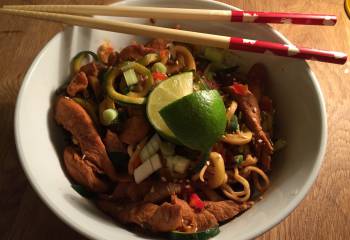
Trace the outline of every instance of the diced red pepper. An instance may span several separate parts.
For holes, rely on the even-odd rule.
[[[260,109],[267,112],[271,112],[273,111],[273,107],[271,98],[270,98],[267,96],[262,96],[262,97],[259,104],[260,105]]]
[[[154,72],[153,71],[152,76],[155,81],[162,81],[168,78],[166,74],[159,72]]]
[[[236,94],[241,95],[246,95],[248,91],[248,86],[243,84],[237,83],[233,83],[233,85],[231,87],[232,91]]]
[[[192,193],[190,196],[189,203],[190,206],[195,209],[199,210],[203,209],[205,205],[204,203],[199,197],[196,193]]]

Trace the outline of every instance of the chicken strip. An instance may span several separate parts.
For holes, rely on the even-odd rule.
[[[206,209],[202,209],[201,211],[195,214],[195,219],[197,223],[197,231],[203,231],[213,227],[218,226],[218,222],[214,215],[207,210]]]
[[[121,50],[119,57],[120,61],[135,61],[139,60],[144,56],[149,53],[153,53],[157,51],[156,50],[152,48],[146,47],[144,45],[140,44],[135,44],[133,45],[127,46],[127,47]]]
[[[166,232],[173,231],[181,227],[182,225],[182,210],[180,206],[171,204],[170,204],[166,202],[159,207],[148,223],[149,223],[151,229],[156,232]]]
[[[64,97],[59,97],[55,107],[55,118],[58,124],[62,124],[65,129],[69,131],[78,142],[82,152],[85,156],[87,160],[91,162],[104,172],[112,181],[117,181],[118,177],[114,167],[108,156],[104,145],[99,135],[94,126],[93,122],[90,117],[84,109],[77,103],[71,99]]]
[[[88,85],[88,80],[86,74],[83,72],[78,72],[78,73],[74,75],[74,76],[67,87],[67,90],[66,90],[69,96],[73,97],[78,93],[83,91],[87,89]]]
[[[117,133],[114,132],[108,129],[107,130],[106,134],[103,140],[104,143],[107,151],[110,152],[121,152],[126,153],[126,149],[122,142],[120,140],[117,134]]]
[[[155,204],[151,203],[138,203],[126,204],[122,205],[112,202],[105,200],[97,200],[96,204],[98,208],[118,221],[125,224],[136,224],[143,228],[147,228],[155,232],[167,232],[175,230],[182,226],[182,222],[181,207],[176,205],[170,204],[166,202],[159,206]]]
[[[78,152],[72,147],[66,147],[64,151],[64,160],[65,166],[69,176],[76,182],[84,186],[90,190],[94,192],[106,192],[108,189],[108,184],[97,177],[96,174],[98,171],[92,164],[81,158]]]
[[[205,202],[206,204],[205,209],[214,215],[218,222],[222,222],[231,219],[238,214],[248,208],[248,206],[244,205],[240,205],[230,200],[226,200],[217,202],[209,201]]]
[[[129,144],[136,144],[138,143],[147,136],[151,129],[151,127],[149,123],[145,117],[141,115],[137,115],[131,117],[127,119],[121,132],[119,135],[120,140],[124,143]]]

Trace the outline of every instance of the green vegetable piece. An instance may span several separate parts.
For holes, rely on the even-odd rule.
[[[223,51],[220,49],[210,47],[206,47],[204,51],[204,57],[210,61],[216,63],[222,63],[224,58],[224,51]]]
[[[124,77],[126,85],[129,87],[138,83],[138,78],[134,70],[134,69],[130,68],[132,69],[128,69],[128,70],[123,72]]]
[[[244,160],[244,158],[242,154],[238,154],[240,155],[235,155],[234,157],[234,161],[238,164],[236,165],[240,165]]]
[[[215,236],[219,234],[220,231],[218,226],[215,227],[211,228],[210,228],[204,231],[192,233],[187,233],[183,232],[175,231],[170,232],[170,239],[175,240],[206,240]]]
[[[105,110],[104,110],[102,115],[103,121],[107,126],[112,124],[117,121],[118,115],[118,113],[116,109],[109,108]]]
[[[231,130],[232,128],[233,132],[236,132],[240,130],[240,129],[237,116],[234,114],[231,119],[230,124],[231,122],[230,126],[231,124]]]
[[[92,57],[94,61],[98,61],[98,57],[94,52],[90,51],[81,51],[73,58],[71,63],[72,71],[75,73],[79,72],[80,69],[84,60],[88,58],[90,56]]]
[[[153,85],[153,78],[151,72],[145,67],[138,63],[134,62],[126,62],[118,66],[113,68],[107,73],[105,81],[105,85],[108,96],[114,100],[122,103],[131,104],[141,105],[146,103],[146,98],[144,97],[148,94],[151,89]],[[136,72],[145,76],[146,78],[145,86],[141,92],[134,92],[130,91],[127,95],[117,92],[114,88],[115,81],[117,80],[120,73],[128,70],[133,68]]]
[[[166,74],[167,72],[167,68],[164,64],[160,62],[156,62],[156,63],[152,65],[151,71],[154,72],[158,72]]]
[[[144,66],[147,66],[155,62],[160,61],[160,56],[158,54],[154,53],[150,53],[146,55],[137,62]]]
[[[85,187],[81,185],[77,184],[72,184],[71,187],[79,194],[83,197],[90,199],[91,198],[95,197],[95,193],[93,192],[92,192]]]

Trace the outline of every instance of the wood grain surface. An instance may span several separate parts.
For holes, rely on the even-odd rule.
[[[26,19],[18,17],[0,16],[0,147],[0,239],[48,239],[52,240],[65,239],[85,239],[56,217],[42,202],[29,184],[20,165],[15,146],[13,130],[13,120],[16,98],[25,73],[37,54],[43,47],[55,34],[63,29],[62,25],[58,24]],[[350,62],[342,66],[322,63],[310,62],[311,67],[318,79],[324,94],[328,115],[328,129],[329,135],[326,156],[318,178],[308,195],[290,216],[258,239],[350,239],[350,97]],[[335,27],[322,27],[281,25],[276,27],[296,45],[311,46],[317,48],[344,51],[350,55],[350,21],[346,16],[343,7],[343,0],[228,0],[223,2],[248,10],[304,12],[327,13],[337,15],[339,20]],[[0,4],[107,4],[113,1],[81,0],[0,0]]]

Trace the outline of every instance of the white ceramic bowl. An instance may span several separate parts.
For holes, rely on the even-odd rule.
[[[18,97],[15,116],[15,132],[17,147],[23,167],[30,181],[42,199],[60,218],[82,234],[94,239],[139,239],[139,236],[117,225],[93,206],[90,202],[79,196],[71,187],[62,170],[59,159],[62,155],[62,138],[61,129],[54,123],[51,110],[55,90],[64,82],[68,75],[70,59],[79,51],[88,49],[95,50],[103,40],[110,40],[118,49],[128,45],[132,39],[145,40],[134,36],[73,27],[58,34],[47,44],[36,58],[26,75]],[[304,197],[317,176],[325,150],[326,140],[326,113],[321,91],[316,78],[304,61],[246,53],[239,53],[243,62],[242,67],[247,68],[256,62],[263,62],[268,68],[271,75],[271,91],[277,111],[277,124],[279,134],[288,140],[288,147],[273,158],[272,184],[262,201],[258,202],[254,207],[237,218],[221,227],[221,233],[214,239],[248,239],[256,237],[278,223],[292,211]],[[185,29],[191,29],[204,32],[287,43],[289,42],[279,33],[266,25],[244,24],[157,21],[157,25],[174,26],[177,22]],[[165,0],[131,0],[118,3],[116,5],[139,5],[194,8],[233,9],[227,5],[210,1],[198,0],[179,0],[175,1]],[[133,22],[148,23],[148,20],[136,19],[126,19]]]

